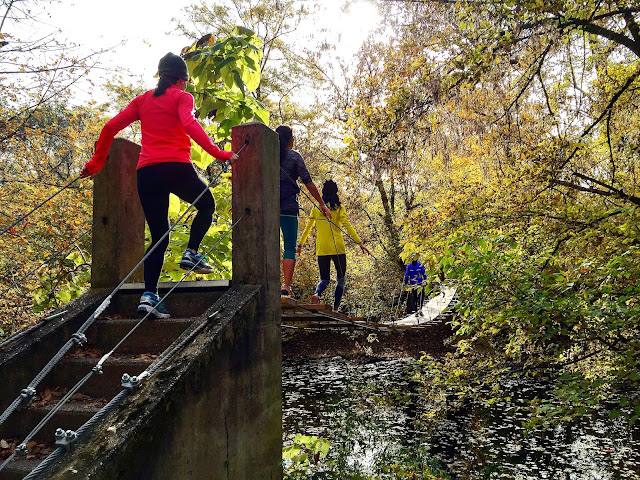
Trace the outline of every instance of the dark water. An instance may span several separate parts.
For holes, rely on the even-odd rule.
[[[484,479],[535,480],[539,479],[594,480],[640,479],[640,429],[630,430],[623,419],[610,420],[604,416],[590,418],[544,431],[526,434],[522,424],[525,417],[515,408],[521,401],[516,395],[511,397],[509,404],[498,404],[489,408],[469,408],[448,415],[432,434],[427,432],[421,419],[430,413],[417,394],[417,385],[410,380],[411,361],[399,359],[388,359],[366,363],[358,363],[339,357],[285,358],[283,365],[283,420],[285,444],[289,444],[296,433],[328,438],[331,443],[330,458],[348,470],[357,470],[371,474],[380,472],[381,466],[401,459],[405,461],[424,461],[434,457],[442,469],[453,479]],[[527,385],[523,382],[511,386],[513,391],[525,396],[531,394]]]

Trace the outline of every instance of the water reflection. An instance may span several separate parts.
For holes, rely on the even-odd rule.
[[[343,462],[351,468],[366,471],[374,471],[381,460],[392,458],[403,449],[415,448],[417,443],[425,439],[415,431],[416,403],[417,396],[411,394],[416,388],[403,372],[409,365],[408,361],[395,359],[365,363],[354,363],[342,357],[286,358],[283,364],[283,425],[285,442],[291,441],[296,432],[328,438],[332,445],[330,455],[336,462]]]
[[[431,452],[455,474],[455,478],[481,478],[519,480],[549,479],[590,480],[639,479],[640,444],[637,437],[638,429],[631,431],[623,419],[610,420],[603,415],[574,420],[547,430],[538,430],[527,433],[522,425],[526,417],[518,407],[524,405],[523,398],[532,397],[538,393],[533,385],[523,379],[502,387],[513,393],[508,402],[499,403],[489,408],[469,407],[448,417],[438,428],[438,433],[431,438]]]
[[[498,404],[489,409],[473,407],[449,415],[436,429],[437,433],[431,435],[420,425],[427,408],[416,394],[418,385],[410,381],[411,362],[403,359],[380,359],[362,363],[339,357],[290,357],[283,360],[283,425],[285,442],[290,442],[296,432],[328,438],[332,445],[330,457],[339,464],[368,473],[378,473],[382,465],[392,463],[400,458],[423,462],[434,456],[453,479],[484,479],[535,480],[542,479],[595,480],[640,479],[640,442],[637,428],[631,432],[622,418],[612,421],[602,417],[595,417],[579,424],[568,424],[548,431],[526,434],[522,426],[524,416],[515,409],[522,402],[513,395],[509,403]],[[531,387],[522,382],[514,390],[525,396],[531,394]]]

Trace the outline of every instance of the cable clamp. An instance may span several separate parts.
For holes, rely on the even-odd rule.
[[[121,384],[122,388],[127,390],[129,394],[133,393],[135,391],[139,388],[140,384],[140,378],[136,376],[129,376],[126,372],[122,376]]]
[[[96,364],[92,369],[93,372],[100,375],[103,374],[102,364]]]
[[[15,452],[16,456],[23,457],[27,455],[28,453],[28,449],[26,444],[22,443],[16,447]]]
[[[77,432],[70,430],[65,431],[59,427],[55,433],[55,443],[58,447],[62,447],[68,452],[70,451],[77,441]]]
[[[81,346],[87,343],[87,338],[84,334],[80,333],[75,333],[72,335],[72,339],[76,342],[77,345]]]
[[[21,390],[21,394],[20,395],[22,404],[29,405],[30,405],[34,398],[36,394],[36,391],[34,387],[28,387],[26,388]]]

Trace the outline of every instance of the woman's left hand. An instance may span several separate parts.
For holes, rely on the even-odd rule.
[[[363,253],[367,253],[367,254],[371,255],[371,253],[365,245],[361,242],[361,243],[357,244],[359,245],[363,252]]]
[[[232,164],[239,159],[239,157],[236,153],[232,153],[232,154],[229,160],[228,159],[229,164]]]

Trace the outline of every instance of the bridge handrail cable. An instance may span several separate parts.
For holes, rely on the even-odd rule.
[[[68,188],[74,183],[80,179],[80,176],[77,176],[53,194],[43,201],[37,205],[31,210],[27,213],[19,217],[13,222],[9,226],[5,227],[1,232],[0,230],[0,237],[6,233],[19,223],[37,210],[43,206],[49,201],[66,189]]]
[[[228,168],[228,163],[224,163],[222,168],[219,174],[215,176],[178,219],[156,243],[147,251],[143,257],[99,305],[72,337],[63,346],[44,367],[21,393],[0,416],[0,425],[23,403],[31,400],[35,394],[35,388],[74,344],[79,343],[83,343],[85,337],[84,334],[97,318],[109,305],[113,297],[122,287],[138,268],[143,264],[146,259],[176,227],[200,199]],[[238,153],[247,145],[245,144],[238,152]]]
[[[60,409],[93,375],[101,373],[103,364],[116,350],[152,313],[148,312],[145,316],[138,321],[110,351],[101,358],[83,378],[74,385],[42,419],[24,439],[13,452],[0,466],[0,471],[20,452],[26,452],[28,443]],[[197,262],[190,270],[186,272],[178,282],[162,297],[161,301],[165,301],[169,296],[197,267]],[[233,229],[244,217],[246,212],[234,223],[206,253],[207,256]],[[154,362],[155,367],[149,372],[145,374],[146,371],[136,378],[142,379],[156,371],[168,358],[164,355]],[[178,350],[175,348],[169,353],[172,355]],[[184,346],[184,339],[179,345]],[[193,338],[193,331],[192,333],[188,338]]]
[[[349,233],[345,231],[342,227],[338,225],[329,217],[325,217],[328,222],[333,225],[338,229],[350,239],[354,241]],[[316,208],[321,211],[321,209],[314,199],[306,192],[301,189],[299,189],[309,200],[312,204]],[[292,183],[296,184],[296,182],[289,174],[289,173],[280,166],[280,171],[284,173]],[[333,242],[336,249],[336,256],[338,253],[338,251],[333,229],[330,229],[332,236]],[[379,259],[373,254],[370,251],[369,253],[375,260],[379,262]],[[346,277],[346,272],[344,272],[344,276]],[[307,217],[311,219],[313,217]],[[338,262],[335,264],[338,265]]]

